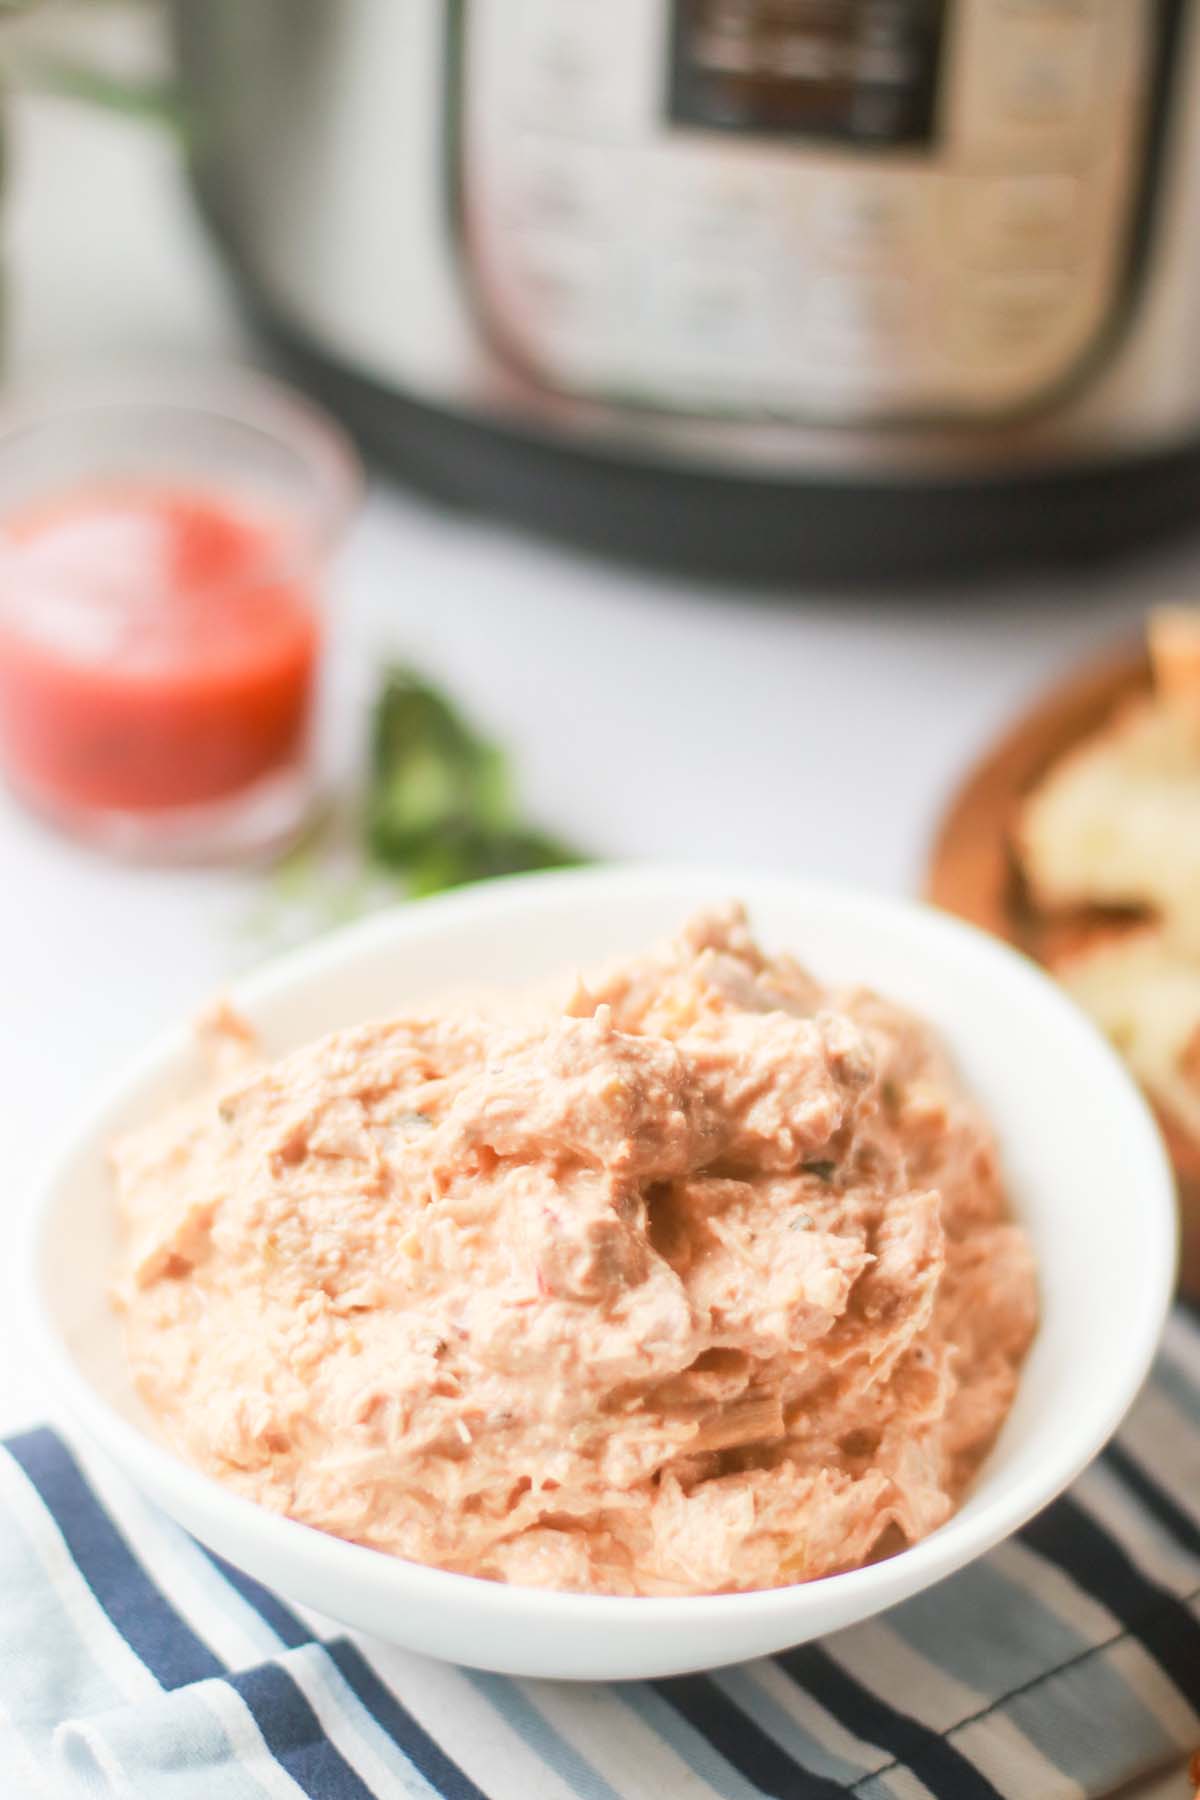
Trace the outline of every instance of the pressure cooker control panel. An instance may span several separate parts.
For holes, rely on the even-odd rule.
[[[1143,148],[1158,17],[1157,0],[465,0],[461,109],[464,246],[478,305],[494,337],[544,384],[565,392],[665,407],[831,419],[999,415],[1043,397],[1071,375],[1109,322],[1120,295]]]

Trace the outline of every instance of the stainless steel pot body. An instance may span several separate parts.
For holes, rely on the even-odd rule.
[[[1190,452],[1200,438],[1200,7],[1189,0],[252,0],[175,0],[176,41],[196,121],[195,177],[209,212],[259,306],[296,342],[371,391],[573,457],[778,489],[938,490],[1062,477]]]

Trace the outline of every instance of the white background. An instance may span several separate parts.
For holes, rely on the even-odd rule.
[[[975,753],[1031,692],[1078,657],[1133,627],[1148,601],[1200,592],[1200,543],[1101,574],[1045,577],[1002,589],[971,582],[935,599],[877,594],[848,599],[802,590],[768,602],[728,588],[714,593],[573,556],[425,504],[379,477],[338,572],[339,646],[332,731],[341,762],[353,762],[373,671],[389,651],[421,663],[514,748],[532,812],[603,856],[674,858],[812,871],[900,891],[918,886],[928,836],[944,799]],[[53,837],[0,796],[0,1206],[21,1208],[37,1167],[93,1084],[165,1021],[194,1009],[248,957],[244,924],[260,882],[254,875],[121,868]],[[7,231],[10,378],[20,379],[150,351],[252,357],[215,260],[187,205],[172,145],[143,128],[46,99],[18,103],[11,136]],[[0,1432],[44,1414],[48,1404],[7,1306],[0,1310]]]

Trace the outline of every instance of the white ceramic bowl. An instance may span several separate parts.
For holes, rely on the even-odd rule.
[[[925,1541],[878,1565],[785,1589],[737,1595],[657,1599],[581,1596],[494,1584],[403,1562],[263,1511],[194,1470],[155,1440],[127,1378],[104,1288],[115,1246],[104,1144],[190,1081],[194,1054],[187,1025],[167,1035],[121,1076],[59,1150],[35,1202],[25,1253],[35,1344],[69,1411],[146,1492],[208,1545],[272,1587],[353,1626],[434,1656],[532,1677],[617,1678],[664,1675],[768,1653],[861,1620],[947,1575],[1005,1537],[1060,1492],[1112,1434],[1147,1372],[1172,1291],[1176,1226],[1171,1178],[1155,1127],[1119,1061],[1075,1007],[1035,967],[976,931],[923,907],[799,880],[642,867],[513,879],[379,915],[267,967],[234,992],[273,1052],[468,982],[517,983],[647,945],[703,903],[738,894],[767,947],[791,949],[825,979],[864,981],[923,1013],[945,1037],[998,1130],[1015,1208],[1031,1233],[1040,1269],[1043,1321],[1003,1434],[960,1512]]]

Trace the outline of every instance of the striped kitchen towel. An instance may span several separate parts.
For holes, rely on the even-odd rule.
[[[11,1439],[0,1452],[0,1798],[91,1795],[122,1800],[434,1800],[751,1800],[763,1794],[797,1800],[847,1794],[866,1800],[1056,1800],[1106,1794],[1158,1769],[1178,1770],[1167,1792],[1189,1795],[1182,1763],[1200,1743],[1200,1314],[1177,1309],[1151,1381],[1116,1442],[1066,1496],[998,1551],[885,1617],[777,1657],[705,1675],[614,1687],[520,1681],[439,1665],[345,1630],[279,1598],[209,1554],[137,1497],[112,1470],[45,1428]]]

